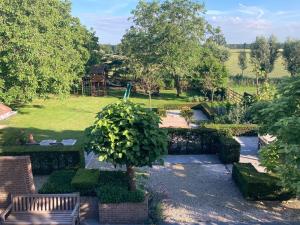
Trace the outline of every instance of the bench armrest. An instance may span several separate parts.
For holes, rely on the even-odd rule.
[[[11,212],[12,208],[12,204],[11,204],[4,210],[6,211],[3,211],[0,215],[0,219],[1,221],[5,221],[10,212]]]
[[[74,208],[71,214],[72,220],[72,224],[76,224],[76,220],[80,219],[79,218],[80,203],[77,203]]]

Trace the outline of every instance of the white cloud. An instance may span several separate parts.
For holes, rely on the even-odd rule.
[[[263,9],[257,6],[248,6],[241,4],[239,4],[239,8],[238,11],[245,14],[249,15],[256,16],[256,18],[261,18],[263,17],[265,13]]]

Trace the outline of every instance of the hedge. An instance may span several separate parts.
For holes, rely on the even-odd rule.
[[[219,138],[219,147],[218,154],[220,161],[224,164],[228,164],[236,162],[239,162],[240,158],[240,153],[241,147],[239,143],[234,139],[230,137],[222,135],[220,135]]]
[[[187,129],[185,128],[161,128],[166,130],[168,134],[169,138],[168,143],[168,153],[172,155],[201,154],[219,154],[220,160],[224,163],[229,163],[238,162],[240,157],[240,144],[233,138],[227,135],[224,132],[213,129],[207,128]]]
[[[48,179],[47,182],[43,185],[39,191],[40,194],[57,194],[68,193],[72,193],[76,191],[74,187],[72,187],[71,182],[76,172],[75,170],[62,170],[60,171],[56,171],[51,174]]]
[[[126,173],[127,172],[117,171],[100,171],[100,175],[99,186],[96,191],[97,192],[97,196],[100,202],[104,204],[107,203],[113,203],[136,202],[143,202],[145,199],[145,194],[146,194],[143,190],[137,189],[136,191],[132,192],[128,190],[128,177]]]
[[[206,115],[209,120],[213,120],[216,113],[214,109],[207,104],[209,103],[201,103],[197,105],[191,108],[196,110],[197,109],[201,110],[204,114],[205,115]]]
[[[200,104],[198,103],[184,103],[182,104],[167,104],[163,105],[163,107],[162,108],[166,110],[179,110],[184,107],[188,107],[193,108],[198,105]]]
[[[46,175],[51,174],[54,170],[71,169],[76,169],[84,167],[85,163],[84,158],[84,151],[81,145],[69,146],[43,146],[35,145],[29,146],[26,145],[22,146],[2,146],[3,149],[0,152],[0,156],[12,156],[29,155],[31,159],[33,174],[36,175]]]
[[[283,189],[283,187],[279,185],[279,179],[276,177],[266,173],[262,173],[258,172],[254,166],[250,163],[235,163],[233,167],[232,176],[233,179],[236,183],[244,197],[249,200],[288,200],[296,195],[291,192]]]
[[[258,125],[252,124],[203,124],[202,126],[206,128],[216,129],[216,130],[224,132],[232,136],[258,136]]]
[[[95,194],[95,188],[98,186],[100,173],[99,174],[99,170],[95,169],[79,169],[76,173],[71,182],[72,187],[78,191],[79,191],[81,195],[86,196],[94,196]]]

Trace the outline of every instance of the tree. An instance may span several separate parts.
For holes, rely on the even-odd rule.
[[[298,74],[300,74],[300,40],[293,40],[289,39],[284,43],[283,52],[283,56],[285,60],[287,70],[291,73],[291,76],[295,76]]]
[[[85,64],[89,57],[89,53],[85,45],[90,38],[87,29],[81,25],[79,20],[71,15],[71,4],[69,1],[55,0],[27,0],[21,1],[1,0],[0,5],[0,78],[2,84],[2,90],[5,94],[1,101],[27,102],[38,96],[44,96],[50,94],[66,95],[70,93],[71,85],[84,74]]]
[[[204,13],[204,9],[203,5],[191,0],[168,0],[161,3],[157,1],[145,2],[147,1],[140,1],[133,13],[132,19],[133,25],[124,37],[122,43],[130,51],[122,51],[127,55],[133,56],[140,61],[144,65],[149,64],[158,64],[165,73],[171,75],[174,81],[178,97],[181,93],[181,79],[190,73],[197,63],[199,56],[199,51],[200,43],[204,40],[207,30],[207,24],[203,17]]]
[[[257,37],[255,42],[251,44],[251,54],[250,52],[251,57],[251,61],[254,66],[254,71],[256,75],[256,80],[257,96],[259,93],[259,83],[258,81],[260,76],[264,77],[266,83],[268,80],[268,74],[272,72],[274,68],[275,62],[278,57],[279,51],[279,45],[276,40],[275,36],[271,36],[268,40],[264,37]]]
[[[217,89],[225,86],[228,76],[228,72],[225,65],[223,63],[220,59],[221,58],[216,58],[213,53],[208,49],[203,49],[202,52],[202,56],[201,56],[199,61],[200,63],[196,69],[191,79],[192,85],[196,85],[201,88],[203,92],[207,93],[207,89],[211,94],[211,101],[214,101],[214,94]]]
[[[239,53],[238,62],[240,68],[242,72],[242,75],[244,75],[244,70],[246,70],[248,66],[247,63],[247,52],[244,50]]]
[[[115,165],[126,165],[129,178],[129,188],[132,192],[136,190],[136,186],[134,172],[134,167],[149,166],[162,155],[166,153],[167,143],[167,137],[165,132],[159,128],[160,118],[157,114],[129,101],[123,101],[118,103],[106,106],[98,115],[94,125],[87,129],[88,139],[87,149],[99,155],[99,160],[111,162]]]
[[[269,145],[261,150],[261,157],[262,165],[266,166],[267,170],[277,173],[281,179],[284,186],[288,188],[297,191],[300,195],[300,170],[299,166],[300,158],[300,141],[299,137],[300,131],[300,92],[299,94],[300,86],[300,76],[287,79],[278,90],[278,94],[274,100],[268,103],[264,103],[262,109],[257,110],[255,117],[256,122],[259,122],[261,126],[260,132],[263,134],[269,134],[276,137],[277,139],[273,144]]]

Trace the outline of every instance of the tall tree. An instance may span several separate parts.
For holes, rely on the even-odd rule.
[[[245,50],[245,49],[239,53],[238,62],[240,68],[242,72],[242,75],[244,75],[244,69],[245,71],[248,67],[247,62],[247,52]]]
[[[300,74],[300,40],[293,40],[289,39],[284,43],[283,52],[283,56],[285,60],[287,69],[291,74],[291,76],[295,76],[298,74]]]
[[[71,86],[75,80],[84,73],[85,64],[89,57],[89,53],[85,46],[86,43],[89,38],[88,31],[81,25],[79,20],[71,16],[71,3],[68,1],[56,0],[2,0],[0,3],[0,80],[2,80],[2,90],[5,94],[1,101],[19,101],[24,102],[29,101],[36,96],[43,96],[51,93],[64,95],[69,94]]]
[[[181,79],[185,76],[196,66],[198,57],[200,42],[204,40],[207,29],[207,24],[203,17],[204,11],[203,5],[191,0],[168,0],[161,3],[157,1],[146,2],[141,0],[133,12],[133,18],[132,16],[133,25],[124,37],[123,44],[131,46],[130,54],[144,63],[159,64],[164,69],[166,73],[171,75],[174,81],[178,97],[181,93]],[[128,52],[124,51],[125,55]]]
[[[251,61],[254,66],[254,71],[256,75],[256,82],[257,94],[259,94],[259,84],[258,80],[260,76],[264,76],[265,80],[266,83],[268,79],[268,74],[272,72],[274,68],[275,62],[278,57],[279,53],[279,45],[276,40],[275,36],[272,36],[268,39],[264,37],[260,36],[262,37],[257,37],[255,42],[251,44]]]

